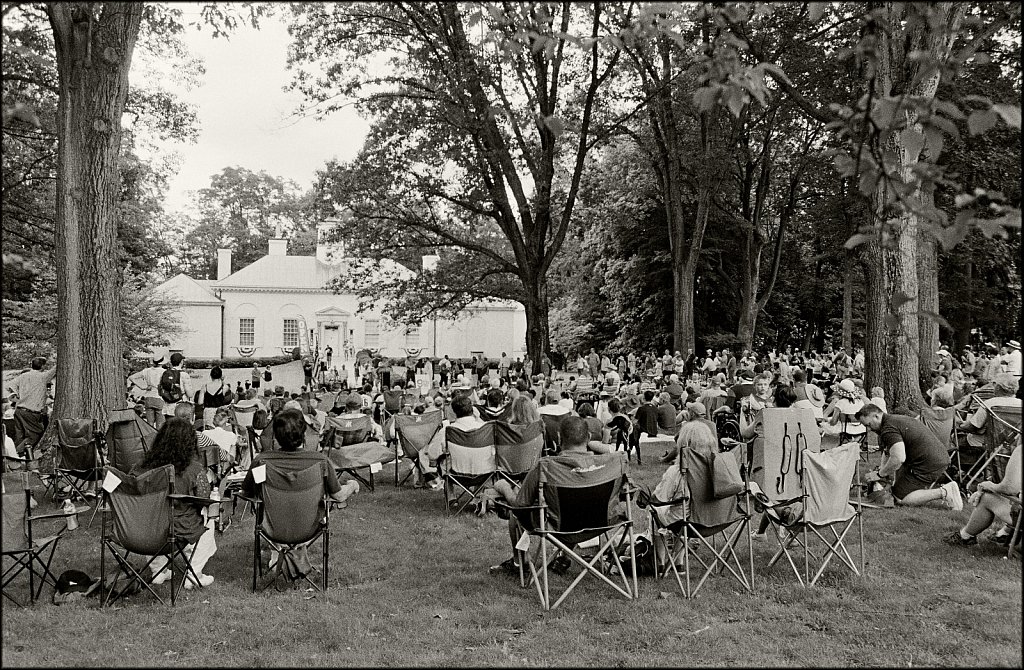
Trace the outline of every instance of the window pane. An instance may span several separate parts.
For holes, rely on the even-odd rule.
[[[375,320],[367,320],[365,323],[365,341],[364,346],[367,348],[375,348],[379,347],[379,321]]]
[[[299,345],[298,321],[295,319],[283,319],[283,346],[286,347],[292,348]]]
[[[239,335],[239,340],[240,346],[254,346],[254,318],[240,318]]]

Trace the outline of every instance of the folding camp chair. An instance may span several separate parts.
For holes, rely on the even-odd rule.
[[[541,417],[544,423],[544,432],[545,438],[544,455],[556,455],[560,450],[560,429],[563,418],[570,415],[568,413],[555,415],[542,413]]]
[[[56,584],[56,579],[49,569],[59,542],[68,526],[63,526],[54,534],[40,538],[35,536],[34,527],[38,522],[66,519],[78,513],[60,510],[45,514],[31,514],[32,499],[27,471],[3,473],[2,512],[3,516],[2,537],[2,554],[4,562],[2,577],[2,595],[18,605],[23,606],[9,591],[8,587],[15,578],[23,572],[28,571],[30,603],[34,603],[39,596],[45,583]]]
[[[82,490],[91,482],[99,481],[103,476],[105,466],[101,445],[104,438],[103,433],[99,432],[97,419],[58,419],[57,450],[53,476],[48,484],[55,502],[64,497],[80,500],[90,505],[88,497],[96,497],[92,492],[87,493]],[[90,527],[99,508],[98,504],[90,517]]]
[[[445,433],[445,449],[442,455],[442,471],[444,480],[446,512],[452,515],[452,506],[456,507],[455,514],[462,512],[472,503],[496,475],[494,422],[488,422],[475,430],[464,430],[451,426],[447,427]],[[468,496],[467,501],[461,501]]]
[[[324,465],[316,464],[299,471],[285,469],[268,459],[261,464],[265,467],[266,479],[257,485],[253,562],[253,593],[258,590],[259,580],[265,575],[261,552],[264,541],[277,555],[277,561],[271,568],[273,578],[264,588],[275,582],[279,576],[286,573],[292,577],[302,577],[314,588],[325,592],[328,586],[329,547],[330,543],[329,505],[324,483]],[[317,584],[300,565],[306,549],[318,540],[322,540],[321,584]]]
[[[1000,467],[999,459],[1008,460],[1015,444],[1021,435],[1022,410],[1020,406],[1006,406],[994,405],[990,402],[983,403],[989,415],[985,423],[984,443],[985,455],[976,462],[967,473],[969,477],[962,488],[969,492],[971,485],[988,470],[992,481],[999,481],[1006,466]]]
[[[368,487],[371,492],[375,490],[374,473],[384,463],[392,462],[396,457],[393,451],[380,442],[367,440],[371,430],[371,417],[364,415],[353,418],[343,418],[332,415],[328,416],[324,440],[324,452],[331,460],[339,472],[347,472]],[[364,469],[368,472],[365,478],[361,473]]]
[[[177,537],[174,528],[174,504],[214,504],[214,500],[174,493],[174,466],[166,465],[135,476],[128,475],[114,468],[109,469],[108,478],[104,483],[101,546],[101,579],[105,592],[102,605],[108,605],[134,592],[136,587],[146,589],[164,605],[164,600],[153,588],[154,576],[149,569],[158,556],[166,556],[172,573],[170,601],[174,606],[178,594],[188,577],[199,586],[199,578],[190,562],[185,539]],[[106,555],[108,549],[119,568],[109,586],[106,577]],[[134,554],[149,559],[138,570],[129,559]],[[118,591],[117,586],[122,575],[128,578],[128,584]]]
[[[628,599],[633,600],[638,592],[631,513],[633,492],[626,477],[627,464],[620,454],[593,454],[589,464],[581,466],[579,458],[545,457],[539,461],[537,505],[520,507],[498,504],[508,509],[515,517],[524,534],[516,546],[521,586],[527,587],[523,565],[529,566],[530,579],[545,610],[556,609],[588,574],[593,575]],[[583,569],[552,604],[549,577],[550,567],[559,552]],[[588,561],[573,549],[577,545],[600,537],[598,551]],[[621,586],[604,573],[608,555],[621,577]],[[628,575],[623,568],[619,555],[628,542],[632,569]],[[539,559],[530,557],[529,544],[534,536],[540,540]],[[624,495],[626,506],[625,519],[617,513],[618,503]],[[548,553],[549,543],[555,548],[555,554]]]
[[[518,485],[539,460],[542,454],[544,443],[544,425],[541,420],[527,425],[515,425],[504,422],[495,422],[494,427],[496,475],[504,479],[514,486]]]
[[[755,483],[751,485],[758,510],[763,510],[774,527],[779,549],[768,563],[769,569],[784,556],[803,587],[813,586],[834,557],[859,577],[864,571],[864,546],[862,505],[854,506],[848,497],[858,465],[860,448],[858,442],[851,442],[824,452],[800,451],[798,455],[803,465],[800,472],[801,495],[787,500],[770,501]],[[855,521],[858,526],[860,549],[859,570],[846,547],[845,540]],[[803,571],[799,570],[789,550],[795,543],[803,548]],[[816,535],[824,547],[821,555],[812,554],[809,544]],[[812,556],[820,565],[812,578],[810,571],[810,560]],[[785,510],[796,502],[803,507],[798,513]]]
[[[436,462],[443,452],[444,433],[443,428],[443,412],[433,411],[422,414],[400,415],[395,416],[395,428],[397,435],[395,469],[395,486],[399,487],[415,474],[420,482],[424,481],[426,473],[419,455],[425,450],[430,461]],[[402,454],[413,463],[409,473],[399,482],[399,464]]]
[[[753,590],[754,574],[752,539],[748,531],[751,507],[747,490],[723,499],[716,499],[713,492],[714,460],[721,458],[735,459],[738,466],[743,454],[735,452],[718,453],[707,457],[691,449],[683,449],[680,455],[679,466],[681,470],[681,494],[672,500],[663,501],[653,497],[639,503],[642,508],[646,504],[650,512],[652,537],[655,544],[661,542],[668,558],[664,566],[655,561],[656,577],[663,578],[672,572],[681,592],[687,598],[693,598],[716,568],[721,575],[727,570],[748,592]],[[736,551],[737,544],[745,537],[747,541],[747,562],[749,570],[749,578]],[[705,569],[694,587],[691,578],[691,556]],[[667,508],[678,513],[663,520],[658,511]],[[685,583],[679,572],[678,559],[682,555]],[[668,536],[674,537],[675,551],[668,550]],[[719,535],[725,540],[720,550],[718,541]],[[703,549],[711,553],[706,560]],[[696,539],[696,548],[690,545]]]
[[[480,418],[485,421],[508,421],[512,415],[512,403],[507,403],[498,408],[492,408],[485,406],[478,406]]]
[[[109,414],[105,440],[107,451],[107,456],[110,466],[124,472],[130,472],[143,460],[155,440],[157,430],[133,410],[128,408],[114,410]]]

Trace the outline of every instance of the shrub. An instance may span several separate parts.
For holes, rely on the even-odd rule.
[[[216,365],[223,369],[240,368],[251,368],[253,363],[257,363],[261,368],[267,365],[275,366],[290,363],[293,359],[289,354],[280,356],[243,358],[239,357],[225,358],[186,358],[186,367],[190,369],[210,369]],[[134,358],[129,361],[127,373],[131,374],[146,367],[150,358]]]

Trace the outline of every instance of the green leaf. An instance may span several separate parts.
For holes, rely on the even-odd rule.
[[[822,2],[808,2],[808,21],[813,25],[818,23],[822,17],[827,7],[828,3]]]
[[[877,100],[871,113],[871,118],[880,129],[884,130],[890,128],[894,121],[895,117],[900,105],[898,99],[889,97]]]
[[[938,313],[925,310],[918,310],[918,316],[937,322],[941,326],[949,330],[954,330],[947,320]]]
[[[1021,112],[1019,106],[1003,104],[996,104],[991,107],[1010,127],[1021,129]]]
[[[844,244],[845,249],[852,249],[862,244],[869,243],[875,236],[872,234],[859,233],[852,235]]]
[[[900,140],[907,152],[906,161],[908,164],[916,162],[925,144],[925,137],[923,133],[913,128],[907,128],[900,132]]]
[[[563,121],[557,117],[553,116],[543,118],[543,123],[556,138],[560,137],[565,132],[565,125]]]
[[[733,89],[729,92],[729,96],[726,103],[728,108],[733,115],[738,118],[748,98],[747,94],[737,89]]]
[[[971,113],[968,118],[968,128],[971,135],[978,135],[983,133],[992,128],[996,123],[998,116],[992,109],[987,110],[977,110]]]
[[[974,64],[979,65],[985,65],[991,63],[991,58],[988,53],[980,52],[975,54],[971,60]]]
[[[710,112],[716,105],[718,92],[716,88],[710,87],[701,87],[696,90],[693,95],[694,103],[701,112]]]

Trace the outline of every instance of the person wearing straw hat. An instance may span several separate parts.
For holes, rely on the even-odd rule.
[[[833,402],[823,413],[823,420],[825,424],[824,433],[831,435],[843,435],[847,437],[858,438],[866,433],[866,428],[853,418],[864,405],[860,391],[852,379],[847,378],[842,380],[836,387]]]
[[[933,372],[937,372],[948,379],[949,375],[953,368],[952,358],[949,351],[943,347],[935,354],[937,357],[936,366],[933,370]]]
[[[1020,343],[1014,339],[1010,339],[1007,343],[1009,351],[1004,358],[1006,372],[1016,377],[1020,377],[1022,373],[1022,356],[1020,348]]]

